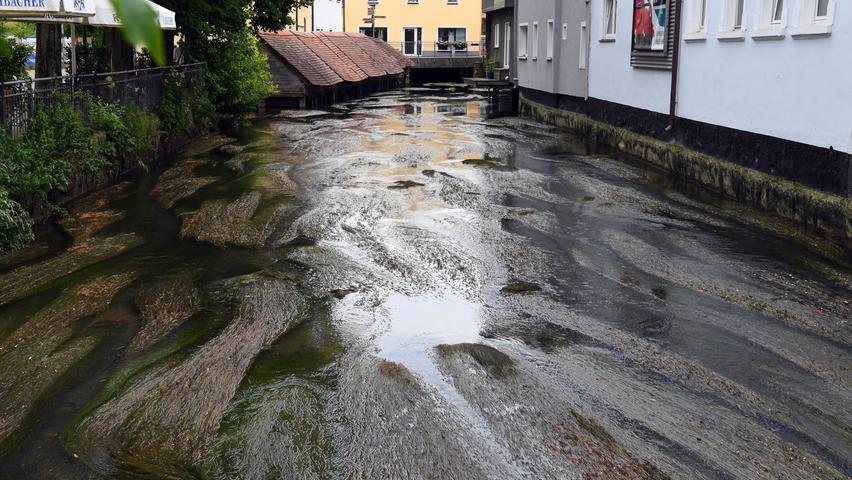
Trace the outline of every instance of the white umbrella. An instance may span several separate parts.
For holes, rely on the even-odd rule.
[[[96,5],[96,0],[14,0],[12,1],[0,1],[0,17],[13,17],[9,20],[32,22],[69,23],[69,19],[95,15]]]
[[[121,27],[121,21],[110,0],[93,0],[95,5],[95,12],[94,16],[88,17],[85,23],[91,26],[112,27]],[[175,13],[148,0],[145,1],[154,11],[157,15],[158,24],[162,30],[176,30]]]
[[[23,1],[0,1],[0,17],[11,19],[9,20],[38,23],[71,23],[71,74],[76,75],[76,38],[75,23],[81,23],[83,18],[95,15],[96,11],[96,0],[27,0]]]

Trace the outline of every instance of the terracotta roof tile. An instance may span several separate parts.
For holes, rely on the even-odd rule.
[[[302,40],[301,36],[289,31],[283,31],[274,33],[260,33],[260,37],[271,48],[280,55],[310,83],[317,86],[330,86],[343,82],[342,78],[307,44]]]
[[[318,32],[308,33],[285,30],[272,33],[260,33],[261,39],[304,77],[310,83],[317,86],[330,86],[344,81],[351,82],[362,81],[369,77],[379,77],[399,74],[412,65],[409,59],[383,41],[360,34],[336,32]]]
[[[336,43],[327,35],[315,35],[314,39],[322,45],[322,47],[318,47],[318,51],[322,49],[325,53],[322,58],[346,81],[355,82],[365,80],[368,76],[358,65],[351,61]]]

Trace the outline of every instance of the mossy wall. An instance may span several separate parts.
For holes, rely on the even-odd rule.
[[[519,111],[520,115],[563,128],[597,143],[612,146],[643,161],[651,166],[667,173],[677,180],[693,183],[722,196],[799,223],[819,234],[838,243],[847,249],[852,249],[852,202],[846,199],[688,149],[679,144],[665,142],[594,120],[586,115],[546,106],[521,97]]]

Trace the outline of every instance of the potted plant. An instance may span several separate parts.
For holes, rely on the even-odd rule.
[[[494,79],[495,77],[494,71],[498,64],[494,59],[489,57],[485,59],[484,67],[485,73],[487,79]]]
[[[455,41],[453,44],[454,49],[457,50],[465,50],[467,47],[467,42],[463,41]]]

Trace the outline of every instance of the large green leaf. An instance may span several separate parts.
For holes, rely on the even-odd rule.
[[[143,45],[148,49],[154,61],[159,65],[165,65],[165,51],[163,35],[157,21],[157,14],[145,0],[111,0],[114,7],[122,23],[122,29],[123,35],[128,42],[136,46]]]

